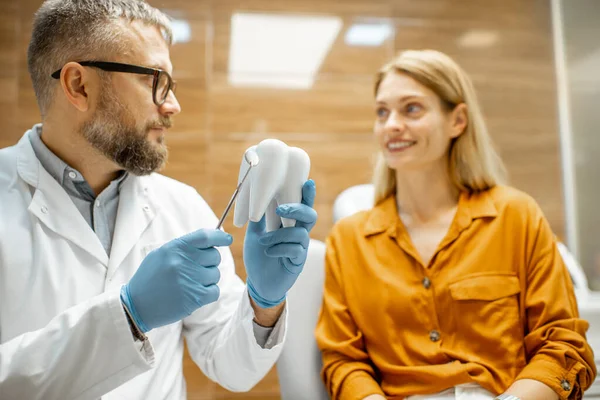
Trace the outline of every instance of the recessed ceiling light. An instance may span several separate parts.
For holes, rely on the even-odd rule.
[[[362,23],[360,24],[355,24],[350,27],[346,33],[345,37],[345,41],[348,45],[359,46],[380,46],[392,34],[393,30],[389,23]]]
[[[342,25],[341,18],[337,17],[266,14],[237,13],[232,16],[231,25],[231,43],[230,47],[228,77],[229,83],[235,86],[254,86],[305,89],[312,87],[315,77],[339,32]]]

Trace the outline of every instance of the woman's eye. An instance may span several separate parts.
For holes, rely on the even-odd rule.
[[[384,108],[377,108],[376,111],[376,113],[379,118],[383,118],[387,116],[388,111]]]
[[[406,111],[410,114],[415,114],[421,111],[422,110],[422,106],[416,103],[411,103],[406,106]]]

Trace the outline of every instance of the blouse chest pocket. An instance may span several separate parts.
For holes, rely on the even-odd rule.
[[[518,277],[509,275],[485,275],[467,278],[449,285],[452,300],[461,301],[486,301],[490,302],[513,296],[521,292]]]
[[[521,358],[524,330],[520,315],[520,304],[519,295],[521,291],[519,280],[517,276],[505,274],[489,274],[485,275],[467,277],[448,286],[452,304],[450,315],[452,315],[451,327],[459,333],[456,337],[459,346],[464,346],[483,353],[489,353],[490,348],[502,349],[507,357],[513,360]]]

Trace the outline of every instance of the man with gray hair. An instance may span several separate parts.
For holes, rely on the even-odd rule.
[[[169,52],[171,38],[168,17],[141,0],[46,0],[36,14],[28,54],[29,69],[43,121],[27,132],[16,146],[0,150],[0,399],[185,399],[186,393],[182,370],[183,338],[187,343],[192,358],[207,376],[231,391],[248,391],[270,370],[280,353],[286,330],[286,294],[296,280],[306,260],[310,231],[318,218],[313,208],[315,189],[312,179],[304,183],[302,203],[279,206],[277,214],[297,221],[296,226],[266,233],[264,220],[249,223],[244,243],[244,262],[247,274],[246,284],[236,275],[230,250],[231,235],[215,228],[218,219],[195,189],[158,174],[168,156],[164,139],[173,117],[181,111],[176,97]]]

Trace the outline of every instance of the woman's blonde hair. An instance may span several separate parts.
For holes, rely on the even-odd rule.
[[[486,190],[504,182],[506,174],[502,161],[494,148],[485,124],[472,82],[464,70],[448,56],[440,52],[432,50],[410,50],[402,52],[377,73],[375,85],[375,95],[377,94],[380,84],[388,73],[401,73],[409,76],[436,93],[444,104],[448,104],[451,109],[462,103],[466,105],[468,122],[463,133],[451,141],[449,149],[449,175],[452,182],[460,191],[475,192]],[[396,191],[396,172],[388,166],[381,151],[377,158],[374,174],[375,204],[380,202]]]

